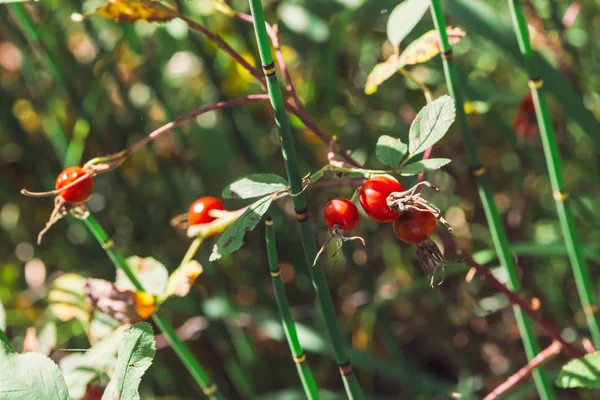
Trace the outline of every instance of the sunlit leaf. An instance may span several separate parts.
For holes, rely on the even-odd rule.
[[[423,35],[419,38],[411,43],[401,54],[398,60],[397,69],[403,68],[408,65],[412,65],[425,62],[431,59],[440,53],[441,49],[439,40],[439,36],[436,30],[431,30]],[[447,33],[450,44],[456,44],[465,36],[465,32],[461,28],[455,27],[447,27]]]
[[[49,307],[52,313],[61,321],[68,321],[74,318],[79,319],[86,327],[89,322],[89,306],[85,300],[84,292],[85,278],[75,274],[69,273],[61,276],[53,281],[51,289],[48,295]]]
[[[555,381],[557,386],[561,388],[575,388],[579,387],[596,389],[600,389],[600,352],[594,352],[596,353],[586,354],[583,358],[575,359],[570,361],[562,367]]]
[[[49,355],[56,346],[57,338],[57,330],[55,322],[49,320],[43,327],[39,332],[37,336],[38,338],[39,352],[45,355]]]
[[[444,136],[455,119],[455,105],[454,101],[450,96],[444,95],[430,103],[420,110],[411,125],[409,132],[409,150],[410,156],[420,154],[440,140]]]
[[[130,399],[140,399],[138,389],[142,377],[151,364],[156,351],[154,334],[150,325],[142,322],[134,325],[127,329],[119,345],[117,361],[114,374],[103,395],[101,400]]]
[[[428,9],[430,4],[429,0],[405,0],[393,9],[387,23],[387,36],[393,46],[398,46],[403,39],[410,33],[422,18],[425,13]]]
[[[168,272],[165,266],[154,258],[150,257],[143,258],[136,256],[132,256],[127,259],[128,264],[146,292],[152,295],[158,295],[164,291],[168,277]],[[120,269],[118,269],[115,284],[121,290],[126,290],[137,291],[137,289],[130,281],[126,274]]]
[[[6,313],[3,305],[1,301],[0,303],[0,330],[6,330]]]
[[[202,273],[203,269],[201,264],[194,260],[183,265],[174,271],[169,277],[166,288],[164,293],[160,295],[160,300],[161,302],[173,295],[181,297],[186,296],[197,277]]]
[[[365,86],[365,93],[368,95],[375,93],[377,90],[378,86],[388,79],[398,71],[398,55],[394,53],[384,62],[376,65],[368,76]]]
[[[140,20],[144,20],[150,22],[162,22],[171,20],[173,17],[161,11],[159,11],[139,1],[115,0],[109,0],[109,2],[98,8],[94,12],[87,14],[73,14],[72,19],[76,21],[80,21],[87,18],[98,16],[113,20],[120,23],[132,23]]]
[[[91,278],[86,280],[85,294],[88,301],[94,309],[108,315],[123,324],[136,322],[148,318],[157,308],[156,302],[154,296],[144,292],[137,292],[127,289],[121,289],[111,282],[104,280]]]
[[[126,329],[120,328],[96,343],[85,352],[70,354],[60,360],[60,369],[62,370],[68,389],[71,398],[79,399],[85,394],[88,383],[92,381],[95,377],[106,375],[115,363],[120,342]]]
[[[378,140],[376,147],[376,156],[380,162],[395,169],[399,167],[408,150],[408,145],[402,142],[400,139],[385,135],[383,135]]]
[[[392,76],[399,70],[407,66],[425,62],[429,60],[440,53],[439,37],[436,31],[433,30],[428,32],[413,42],[399,55],[395,53],[390,56],[385,62],[377,64],[368,76],[365,86],[365,93],[370,95],[374,93],[381,84]],[[455,45],[465,36],[465,32],[459,28],[446,27],[450,43]]]
[[[325,42],[329,36],[329,28],[326,22],[316,15],[312,13],[302,6],[288,2],[283,2],[278,9],[278,13],[283,23],[291,30],[297,33],[304,35],[312,40],[316,42]]]
[[[430,159],[418,161],[405,166],[399,170],[400,174],[403,176],[407,176],[416,175],[420,173],[435,170],[440,168],[450,163],[452,160],[445,158],[433,158],[435,159]]]
[[[265,196],[277,192],[287,189],[288,185],[287,181],[281,176],[274,174],[255,174],[239,178],[225,188],[222,194],[223,198],[236,198],[247,199]]]
[[[230,254],[238,250],[243,244],[244,236],[255,228],[260,221],[262,217],[267,211],[275,196],[270,195],[260,199],[248,207],[244,213],[232,224],[228,228],[220,237],[214,247],[209,261],[214,261],[225,255]]]
[[[66,384],[61,372],[57,365],[50,358],[38,353],[32,353],[18,354],[13,352],[4,345],[0,345],[0,386],[0,398],[3,400],[23,400],[38,399],[69,400],[69,396]]]

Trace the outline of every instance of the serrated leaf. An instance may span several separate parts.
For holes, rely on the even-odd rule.
[[[376,156],[380,162],[395,169],[399,167],[408,150],[408,145],[402,142],[400,139],[385,135],[379,137],[376,147]]]
[[[444,136],[455,119],[455,105],[454,100],[449,96],[445,95],[430,103],[420,110],[411,125],[409,133],[409,152],[411,157],[421,153],[436,143]]]
[[[164,265],[152,257],[143,258],[138,256],[127,257],[127,262],[133,272],[140,282],[147,293],[153,295],[158,295],[164,291],[168,277],[168,271]],[[127,276],[121,269],[117,269],[115,285],[121,290],[126,290],[137,291],[137,288],[132,284]]]
[[[401,54],[397,63],[397,70],[408,65],[413,65],[425,62],[429,60],[440,53],[440,47],[439,36],[436,30],[431,30],[426,33],[416,40],[411,43]],[[446,31],[451,45],[458,43],[465,35],[465,33],[461,28],[455,27],[447,27]]]
[[[260,199],[248,207],[244,213],[232,224],[228,228],[220,237],[218,241],[215,245],[209,260],[214,261],[225,255],[230,254],[238,250],[243,244],[244,236],[255,228],[269,208],[275,196],[267,196]]]
[[[418,161],[414,163],[407,165],[399,170],[400,175],[405,176],[409,176],[416,175],[420,173],[435,170],[440,168],[450,163],[452,160],[445,158],[433,158],[435,159],[430,159]]]
[[[174,295],[180,297],[186,296],[196,279],[203,271],[201,264],[194,260],[193,260],[177,268],[169,277],[165,291],[159,296],[159,303]]]
[[[287,181],[281,176],[273,174],[256,174],[252,175],[246,176],[235,181],[225,188],[222,194],[223,198],[232,198],[249,199],[264,196],[287,189],[288,185]]]
[[[116,361],[119,344],[124,335],[125,329],[120,328],[114,331],[84,352],[71,354],[65,357],[60,360],[60,368],[64,375],[70,397],[75,399],[79,399],[84,396],[88,383],[92,381],[95,377],[106,375],[112,367]]]
[[[32,353],[20,354],[14,353],[4,346],[0,346],[0,387],[0,398],[3,400],[25,400],[38,399],[69,400],[69,396],[66,384],[59,368],[50,358],[38,353]]]
[[[101,6],[91,13],[87,14],[73,14],[71,19],[78,21],[91,17],[98,16],[113,20],[120,23],[132,23],[140,20],[144,20],[150,22],[163,22],[171,20],[173,17],[161,11],[159,11],[139,1],[119,0],[109,0],[109,2]]]
[[[596,353],[587,354],[582,358],[572,360],[563,366],[556,379],[556,385],[561,388],[575,388],[579,387],[596,389],[600,389],[600,352],[594,352]]]
[[[393,46],[398,46],[403,39],[410,33],[422,18],[429,7],[431,1],[425,0],[405,0],[393,9],[387,23],[387,36]]]
[[[142,377],[151,364],[155,354],[155,339],[153,331],[149,324],[141,322],[134,325],[127,329],[119,345],[117,362],[115,368],[114,374],[104,392],[101,400],[130,399],[139,399],[138,389]]]

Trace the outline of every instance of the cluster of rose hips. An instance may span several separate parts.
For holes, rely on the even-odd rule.
[[[400,183],[392,177],[385,175],[380,175],[367,180],[360,189],[359,196],[359,201],[366,214],[375,221],[385,223],[393,222],[393,229],[397,237],[403,242],[417,247],[417,255],[420,263],[427,272],[432,272],[432,286],[434,281],[436,270],[450,264],[445,260],[437,246],[429,239],[435,230],[438,219],[452,231],[437,208],[421,198],[416,189],[423,184],[432,186],[426,182],[421,182],[414,187],[406,191]],[[335,198],[327,203],[324,209],[324,220],[331,230],[330,240],[335,237],[338,241],[338,251],[342,241],[350,239],[344,237],[343,233],[352,231],[358,224],[360,216],[357,208],[350,200],[343,198]]]

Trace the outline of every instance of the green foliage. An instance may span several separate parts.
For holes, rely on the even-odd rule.
[[[6,330],[6,311],[1,301],[0,304],[0,330]]]
[[[400,139],[385,135],[379,137],[376,148],[376,153],[378,160],[382,163],[395,169],[399,168],[408,150],[408,145],[402,142]]]
[[[417,115],[411,125],[409,133],[409,157],[412,157],[423,152],[436,143],[445,135],[455,119],[455,115],[456,111],[454,101],[450,96],[444,95],[424,107]]]
[[[244,236],[255,228],[260,221],[262,217],[268,210],[275,196],[269,195],[258,200],[247,208],[245,212],[222,233],[214,247],[209,261],[215,261],[225,255],[230,254],[238,250],[243,244]]]
[[[562,367],[556,379],[556,385],[561,388],[575,388],[579,387],[583,388],[600,389],[600,351],[583,356],[585,357],[578,359],[574,359],[570,361]]]
[[[452,160],[445,158],[433,158],[435,159],[430,159],[418,161],[410,164],[402,168],[400,168],[399,173],[403,176],[407,176],[416,175],[420,173],[425,172],[436,170],[450,163]]]
[[[59,368],[50,358],[38,353],[32,353],[20,354],[14,353],[7,345],[0,345],[0,369],[2,372],[0,375],[0,397],[4,400],[25,400],[38,399],[69,400],[69,396],[66,384]]]
[[[59,364],[64,376],[68,389],[71,398],[79,399],[84,395],[88,384],[95,378],[106,374],[114,369],[117,355],[117,350],[124,335],[124,329],[117,329],[109,335],[95,344],[84,352],[71,354],[61,359]]]
[[[390,16],[387,23],[387,35],[389,40],[394,46],[398,46],[403,39],[408,35],[422,18],[429,8],[429,1],[421,0],[405,0],[395,7]]]
[[[265,196],[274,193],[283,191],[287,189],[288,185],[287,181],[281,176],[273,174],[255,174],[240,178],[229,185],[225,188],[222,194],[223,198],[233,198],[248,199]]]
[[[159,295],[165,290],[169,274],[165,266],[154,258],[150,257],[143,258],[138,256],[132,256],[127,259],[127,263],[137,276],[145,290],[146,293],[153,295]],[[118,269],[115,283],[118,288],[122,290],[128,290],[137,291],[133,284],[122,270]]]
[[[142,377],[151,364],[156,351],[154,334],[150,325],[141,321],[127,329],[119,345],[118,352],[118,356],[113,377],[106,388],[101,400],[128,399],[139,399],[138,388]]]

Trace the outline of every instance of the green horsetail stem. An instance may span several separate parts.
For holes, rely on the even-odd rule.
[[[319,261],[312,268],[317,252],[316,240],[308,222],[309,216],[305,195],[302,191],[302,181],[298,168],[294,142],[286,112],[281,90],[276,75],[276,71],[272,56],[269,38],[267,34],[261,0],[249,0],[254,24],[254,28],[263,70],[266,77],[267,87],[272,107],[274,112],[275,122],[278,128],[282,153],[288,178],[290,185],[295,212],[300,225],[301,240],[307,265],[324,319],[324,321],[337,364],[348,396],[352,400],[358,400],[363,398],[362,390],[351,365],[338,324],[334,306],[328,287],[325,275]]]
[[[595,314],[596,306],[596,297],[594,291],[594,285],[579,239],[575,230],[573,217],[567,204],[569,196],[565,188],[561,159],[546,97],[543,88],[543,81],[539,75],[534,52],[531,45],[527,23],[520,4],[518,0],[508,0],[515,32],[521,53],[524,58],[526,70],[529,76],[529,85],[534,104],[551,184],[564,240],[572,267],[578,292],[589,329],[595,346],[600,347],[600,328]]]
[[[449,92],[456,101],[456,117],[462,134],[471,171],[478,183],[480,197],[484,208],[494,245],[500,261],[508,276],[508,287],[517,293],[523,290],[513,255],[498,211],[487,175],[485,166],[480,161],[477,145],[470,129],[464,109],[464,95],[461,88],[456,68],[453,61],[453,51],[446,32],[446,26],[440,0],[431,0],[431,11],[435,26],[439,36],[445,76]],[[533,359],[541,350],[531,319],[527,316],[523,312],[518,306],[514,306],[515,315],[519,328],[526,353],[529,360]],[[540,367],[532,372],[538,393],[542,400],[552,400],[556,398],[545,369]]]
[[[306,361],[306,356],[300,343],[298,336],[281,277],[277,254],[275,234],[273,224],[273,220],[267,215],[265,224],[266,230],[265,236],[269,269],[272,280],[276,301],[282,320],[284,331],[301,381],[306,395],[309,400],[319,400],[318,388],[316,384],[312,373]]]
[[[225,400],[217,386],[210,378],[177,334],[174,328],[162,313],[159,311],[152,315],[153,320],[175,352],[202,390],[205,395],[211,400]],[[84,222],[104,250],[117,269],[121,269],[126,274],[130,281],[138,291],[144,291],[143,286],[127,263],[125,259],[118,251],[114,249],[114,244],[112,240],[94,217],[90,215]]]

